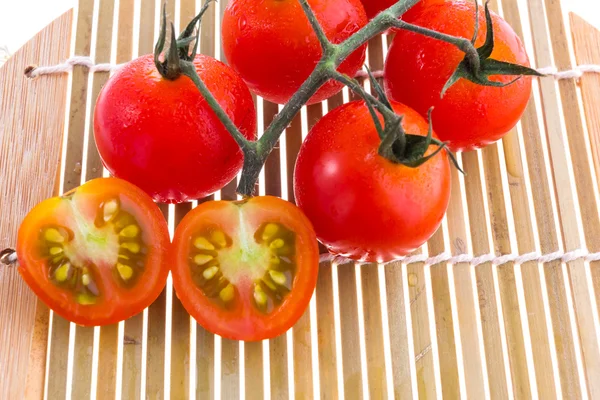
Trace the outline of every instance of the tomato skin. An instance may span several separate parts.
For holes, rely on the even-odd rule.
[[[155,67],[152,55],[146,55],[132,61],[115,73],[102,90],[97,101],[94,119],[95,140],[104,165],[113,175],[129,181],[143,189],[157,201],[173,203],[202,198],[220,189],[232,180],[241,169],[243,161],[242,151],[210,108],[190,79],[184,76],[172,81],[162,78]],[[256,136],[256,118],[254,105],[250,92],[239,76],[228,66],[208,56],[198,55],[194,61],[198,74],[245,137],[254,140]]]
[[[320,59],[322,50],[309,22],[297,0],[231,0],[226,8],[222,23],[222,36],[224,53],[231,66],[240,74],[252,91],[274,103],[285,104],[310,75]],[[364,26],[368,22],[360,0],[308,0],[327,37],[334,43],[340,43]],[[348,57],[338,70],[352,77],[362,66],[365,59],[366,44]],[[337,82],[329,81],[311,98],[308,104],[317,103],[330,97],[341,90],[343,86]]]
[[[462,78],[441,97],[441,90],[464,56],[460,50],[449,44],[406,31],[398,31],[389,52],[384,71],[384,82],[388,96],[413,108],[424,116],[433,105],[433,122],[440,139],[447,142],[453,151],[465,151],[483,147],[500,139],[516,125],[524,111],[531,94],[531,77],[523,77],[513,84],[503,88],[479,86]],[[470,39],[474,31],[475,6],[472,2],[452,1],[425,9],[412,23],[448,34]],[[503,61],[529,66],[529,60],[522,42],[511,27],[497,15],[492,13],[495,36],[495,46],[491,58]],[[477,48],[484,43],[486,32],[484,12],[480,10],[480,29],[476,44]],[[492,81],[510,82],[515,77],[507,76],[491,76]]]
[[[386,262],[408,254],[419,247],[433,235],[441,223],[448,205],[451,185],[450,168],[446,154],[442,152],[420,167],[415,169],[393,163],[377,154],[380,140],[370,115],[363,101],[356,101],[344,105],[332,111],[321,119],[309,133],[300,150],[295,171],[295,194],[298,205],[313,223],[319,239],[331,252],[357,260],[372,262]],[[394,112],[404,116],[402,124],[408,134],[427,135],[428,124],[418,113],[403,105],[393,101]],[[429,153],[435,149],[431,145]]]
[[[319,254],[315,232],[310,222],[298,207],[284,200],[270,196],[260,196],[238,202],[220,201],[212,201],[203,203],[188,213],[178,226],[175,232],[169,258],[171,260],[173,283],[178,297],[188,312],[208,331],[233,340],[256,341],[273,338],[286,332],[305,312],[315,289],[318,274]],[[295,232],[296,259],[297,270],[293,283],[293,288],[278,310],[266,316],[245,304],[238,304],[233,309],[227,310],[214,305],[193,282],[189,262],[189,253],[192,246],[190,242],[195,233],[206,224],[218,224],[220,228],[229,233],[236,230],[240,219],[237,210],[238,206],[245,208],[244,219],[248,226],[255,227],[266,221],[281,223],[287,226]]]
[[[369,19],[374,17],[380,12],[388,8],[397,3],[398,0],[362,0],[365,10]],[[410,21],[414,20],[416,16],[420,13],[423,8],[431,5],[443,3],[446,0],[421,0],[407,12],[401,18],[406,21]]]
[[[111,285],[111,274],[105,270],[99,272],[98,286],[105,296],[98,304],[82,306],[76,303],[70,295],[53,284],[48,275],[48,261],[43,259],[40,253],[38,239],[42,228],[48,225],[61,224],[70,217],[61,211],[61,203],[65,201],[59,197],[50,198],[34,207],[22,222],[18,232],[17,253],[19,264],[18,270],[24,280],[37,296],[55,312],[69,321],[85,326],[101,326],[116,323],[139,313],[154,302],[164,288],[168,274],[166,258],[170,240],[166,221],[159,209],[149,196],[140,189],[122,180],[114,178],[100,178],[88,182],[72,192],[82,214],[87,217],[92,218],[90,214],[100,200],[108,196],[119,197],[123,206],[128,208],[141,225],[144,239],[148,244],[148,252],[143,273],[133,289],[128,290]]]

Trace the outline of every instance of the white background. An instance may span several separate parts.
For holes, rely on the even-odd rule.
[[[0,0],[0,59],[3,59],[3,47],[7,48],[9,52],[13,53],[41,29],[75,4],[77,0]],[[574,11],[596,26],[600,28],[600,2],[596,0],[561,0],[567,11]]]

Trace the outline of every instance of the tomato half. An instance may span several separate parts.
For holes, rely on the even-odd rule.
[[[189,213],[178,226],[175,233],[171,252],[173,282],[177,295],[186,309],[204,328],[223,337],[236,340],[256,341],[275,337],[287,331],[305,312],[316,285],[319,257],[316,237],[311,224],[301,211],[291,203],[274,197],[258,197],[237,202],[215,201],[203,203]]]
[[[441,140],[446,141],[453,151],[468,150],[483,147],[500,139],[516,125],[524,111],[530,97],[532,82],[531,77],[523,76],[517,82],[505,87],[495,87],[483,86],[461,79],[441,97],[443,87],[464,57],[464,53],[451,44],[399,29],[389,51],[384,70],[384,81],[388,96],[413,108],[425,116],[430,108],[434,107],[433,116],[434,126]],[[475,28],[475,4],[469,1],[449,1],[442,4],[425,8],[412,23],[450,35],[471,39]],[[508,23],[496,14],[491,12],[495,41],[492,59],[529,66],[529,60],[522,42]],[[480,10],[479,19],[480,28],[476,43],[477,48],[484,43],[487,30],[483,10]],[[490,80],[507,83],[513,80],[514,76],[491,76]]]
[[[398,2],[398,0],[362,0],[365,10],[369,19],[375,17],[379,13],[384,10],[390,7]],[[407,12],[401,18],[406,21],[412,21],[418,14],[423,8],[431,5],[443,3],[446,0],[421,0]]]
[[[331,252],[361,261],[378,262],[389,261],[408,254],[419,247],[433,235],[441,223],[449,203],[451,185],[450,166],[445,152],[440,153],[418,168],[411,168],[391,162],[377,153],[381,141],[367,107],[362,101],[354,101],[339,107],[327,114],[312,128],[300,150],[295,170],[295,196],[298,204],[313,224],[318,238]],[[402,125],[408,134],[424,136],[428,133],[428,122],[413,110],[401,104],[392,102],[394,112],[403,116]],[[438,146],[431,146],[426,155],[434,151]]]
[[[128,63],[117,71],[102,89],[96,104],[94,119],[94,136],[102,161],[112,175],[125,179],[143,189],[158,202],[173,203],[202,198],[222,188],[234,178],[241,169],[243,161],[242,151],[189,78],[183,75],[173,81],[163,78],[156,69],[152,55],[146,55]],[[193,60],[198,74],[221,106],[246,138],[254,140],[256,136],[256,117],[254,104],[249,90],[242,80],[230,67],[211,57],[199,55]]]
[[[17,252],[20,274],[37,296],[59,315],[80,325],[93,326],[112,324],[126,319],[141,312],[157,298],[165,285],[168,273],[166,261],[169,239],[166,221],[159,209],[149,196],[141,190],[125,181],[114,178],[102,178],[93,180],[62,196],[46,200],[35,207],[24,219],[18,233]]]
[[[319,42],[298,0],[230,0],[223,16],[222,27],[223,49],[229,63],[242,77],[252,91],[274,103],[285,104],[309,76],[321,58],[322,52]],[[340,43],[367,24],[367,18],[360,0],[308,0],[327,37],[334,43]],[[361,68],[365,59],[366,44],[348,57],[337,69],[341,72],[352,77]],[[341,90],[344,86],[334,81],[329,81],[311,98],[308,104],[319,102],[330,97]]]

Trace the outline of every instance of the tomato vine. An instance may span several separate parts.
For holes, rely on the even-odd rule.
[[[198,75],[192,62],[197,50],[197,36],[202,17],[212,0],[205,0],[201,11],[177,39],[172,23],[170,29],[170,47],[165,50],[167,30],[166,18],[164,9],[160,35],[155,51],[155,60],[160,73],[167,79],[174,79],[182,74],[190,78],[244,153],[244,164],[237,192],[244,197],[252,196],[261,170],[280,137],[299,111],[324,83],[332,78],[346,85],[364,99],[370,109],[382,141],[379,154],[394,162],[417,168],[429,159],[422,157],[431,143],[439,146],[438,151],[447,150],[454,164],[458,167],[455,159],[442,141],[429,137],[411,138],[401,128],[401,117],[395,114],[382,93],[376,96],[366,93],[357,81],[336,71],[340,64],[352,53],[371,38],[391,28],[403,29],[452,44],[465,53],[465,57],[446,85],[445,91],[460,79],[466,79],[481,85],[498,86],[498,82],[491,81],[487,78],[492,75],[540,75],[537,71],[523,66],[489,59],[493,48],[493,29],[487,3],[485,7],[488,34],[484,46],[477,49],[474,45],[475,41],[449,35],[408,23],[399,18],[419,2],[419,0],[401,0],[376,16],[364,27],[340,44],[334,44],[326,36],[307,0],[298,0],[320,43],[323,52],[320,60],[311,74],[271,123],[259,140],[251,141],[245,138],[218,103]],[[378,111],[385,119],[383,128],[374,110]],[[193,40],[196,42],[190,55],[188,50]],[[165,49],[164,62],[158,59]],[[476,25],[475,39],[479,29]],[[198,28],[194,34],[196,23]]]

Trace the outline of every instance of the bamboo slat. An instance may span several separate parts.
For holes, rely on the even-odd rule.
[[[290,333],[263,343],[243,343],[222,339],[204,330],[185,311],[170,283],[149,310],[123,323],[98,329],[77,327],[53,314],[25,287],[14,269],[0,268],[0,398],[43,398],[46,386],[48,399],[172,398],[276,399],[399,398],[596,398],[600,396],[600,361],[599,328],[600,281],[599,264],[578,260],[565,264],[560,262],[470,266],[466,264],[322,264],[312,305]],[[578,80],[535,79],[533,94],[521,123],[498,144],[459,156],[467,175],[453,171],[451,204],[441,229],[417,254],[518,254],[583,249],[600,252],[600,115],[600,75],[587,74]],[[104,173],[93,139],[93,109],[97,95],[109,77],[108,71],[90,74],[85,67],[75,67],[73,73],[26,80],[21,71],[29,64],[54,65],[73,55],[91,55],[97,63],[122,63],[153,50],[160,5],[155,0],[81,0],[75,14],[68,12],[40,33],[0,69],[0,180],[4,187],[0,208],[14,218],[0,218],[0,248],[12,246],[20,220],[34,204],[56,192],[74,187]],[[560,71],[584,64],[600,64],[600,32],[573,13],[567,21],[559,0],[498,0],[491,3],[522,36],[534,64],[540,67],[556,65]],[[346,90],[323,103],[306,107],[299,113],[268,160],[258,188],[263,193],[294,200],[293,179],[294,163],[305,135],[324,113],[355,97]],[[220,22],[228,1],[212,3],[201,28],[200,52],[223,59],[219,38]],[[168,1],[167,15],[181,30],[200,7],[197,0]],[[388,35],[370,40],[367,60],[372,70],[380,70],[391,39]],[[256,98],[260,134],[279,111],[278,106]],[[173,228],[196,203],[160,207]],[[213,197],[235,200],[236,179]],[[64,156],[57,186],[53,185],[60,156],[64,131]],[[76,36],[71,50],[69,37],[72,25]]]

